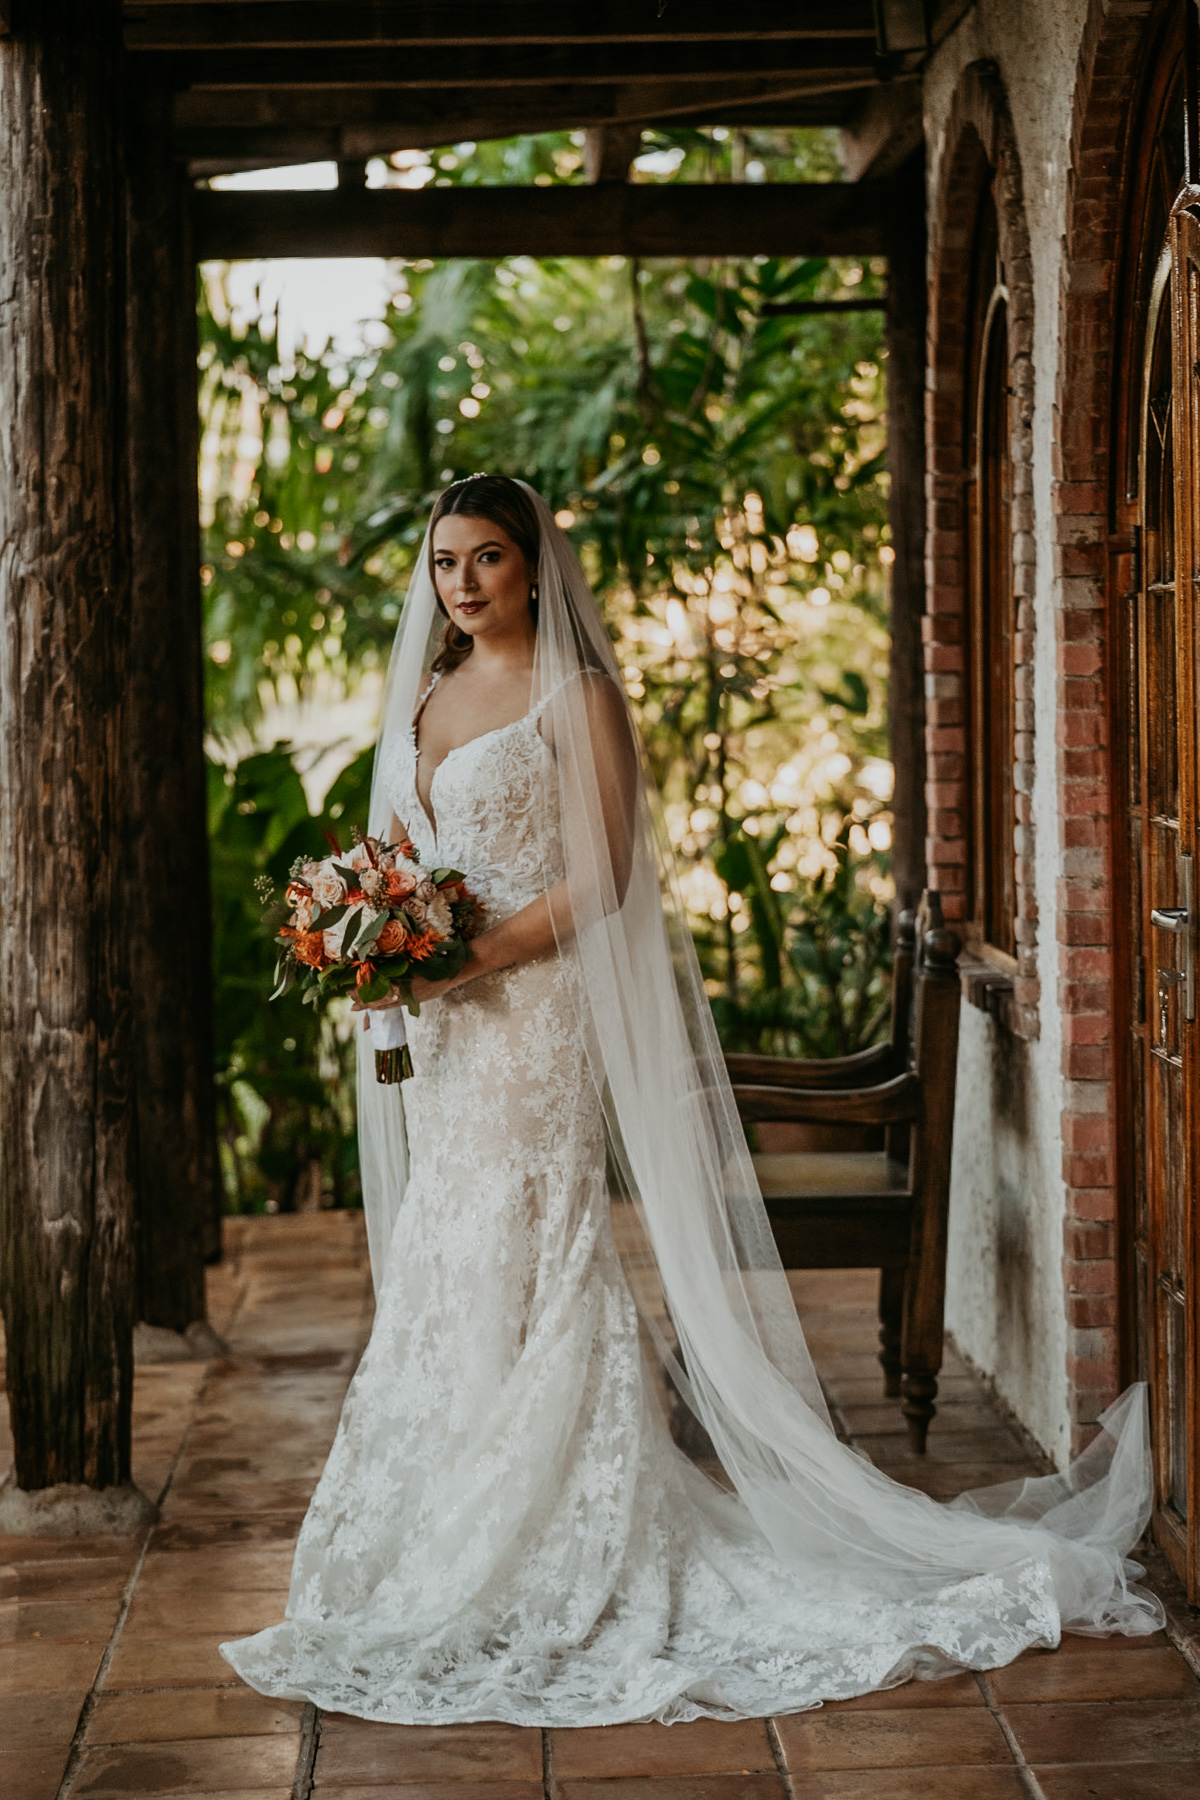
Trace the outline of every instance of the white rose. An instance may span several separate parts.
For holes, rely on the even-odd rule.
[[[361,875],[360,885],[364,893],[370,901],[378,901],[382,899],[385,890],[386,878],[378,869],[368,868]]]
[[[365,906],[352,909],[334,926],[323,932],[327,954],[336,957],[344,956],[347,947],[345,941],[348,929],[356,939],[371,922],[380,916],[380,909]]]
[[[415,891],[418,898],[427,905],[433,901],[438,891],[432,880],[428,877],[424,877],[418,883]]]
[[[327,864],[323,864],[310,881],[314,900],[321,910],[326,910],[342,903],[345,899],[347,891],[344,880]]]

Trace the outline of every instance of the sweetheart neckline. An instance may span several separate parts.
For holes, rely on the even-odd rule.
[[[443,765],[452,756],[476,743],[483,741],[526,722],[533,717],[533,708],[529,712],[512,721],[476,734],[462,743],[451,747],[435,766],[431,782]],[[414,720],[408,727],[415,756],[419,758],[421,752],[417,736],[417,724]]]
[[[531,708],[528,712],[517,719],[477,734],[458,745],[452,746],[438,762],[431,773],[429,793],[432,800],[434,784],[440,771],[455,754],[489,738],[506,732],[535,718],[538,708]],[[409,739],[413,754],[413,792],[436,846],[438,831],[437,826],[420,794],[417,779],[417,765],[421,752],[417,736],[417,720],[412,720],[408,727]],[[538,741],[545,742],[538,731]]]

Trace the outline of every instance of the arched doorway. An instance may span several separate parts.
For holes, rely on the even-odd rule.
[[[1111,685],[1116,958],[1115,970],[1123,1128],[1120,1133],[1126,1364],[1150,1385],[1155,1452],[1154,1535],[1194,1594],[1200,1586],[1200,1348],[1200,1228],[1195,1199],[1200,1168],[1200,1054],[1195,987],[1198,740],[1196,576],[1200,571],[1200,222],[1187,187],[1185,58],[1181,9],[1145,60],[1146,77],[1132,119],[1116,363],[1116,438],[1111,468],[1116,580],[1112,586]]]

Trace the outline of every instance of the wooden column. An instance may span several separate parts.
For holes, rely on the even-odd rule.
[[[206,807],[199,534],[196,491],[197,425],[195,270],[190,244],[188,183],[171,150],[171,92],[141,76],[128,89],[127,346],[132,638],[129,671],[129,799],[126,871],[129,876],[137,1107],[138,1318],[146,1325],[193,1338],[173,1351],[212,1349],[205,1318],[204,1262],[219,1246],[220,1191],[213,1084],[211,917]],[[137,1354],[171,1354],[170,1341],[141,1333]]]
[[[925,844],[926,822],[922,620],[925,610],[925,469],[924,414],[926,338],[926,261],[924,161],[922,152],[909,160],[894,178],[895,199],[887,214],[888,300],[886,316],[889,463],[891,478],[889,515],[895,559],[891,568],[891,646],[889,670],[889,727],[895,778],[891,864],[896,887],[897,912],[916,907],[925,884]]]
[[[129,1487],[134,1283],[130,1000],[123,871],[127,793],[126,707],[130,638],[127,499],[124,470],[123,198],[119,119],[120,8],[116,0],[43,0],[15,15],[13,36],[0,39],[0,251],[5,303],[0,309],[0,841],[4,870],[0,924],[0,1296],[5,1317],[16,1486],[0,1502],[0,1528],[96,1528],[104,1521],[77,1488],[110,1489],[127,1496],[126,1521],[147,1504]]]

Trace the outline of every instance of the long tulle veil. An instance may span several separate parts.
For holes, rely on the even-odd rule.
[[[1032,1636],[1054,1643],[1059,1629],[1147,1632],[1162,1622],[1157,1601],[1131,1583],[1141,1571],[1125,1560],[1149,1519],[1151,1480],[1145,1391],[1133,1387],[1107,1412],[1095,1444],[1066,1474],[977,1493],[945,1506],[892,1481],[836,1439],[775,1246],[731,1091],[676,881],[671,850],[608,635],[578,559],[543,500],[533,495],[540,527],[539,604],[533,694],[554,752],[552,790],[541,796],[547,869],[563,868],[572,926],[560,934],[560,952],[575,963],[583,1039],[606,1121],[613,1175],[635,1207],[661,1283],[675,1338],[657,1342],[677,1387],[706,1428],[729,1480],[782,1561],[877,1596],[934,1605],[978,1583],[978,1605],[1006,1621],[1029,1620]],[[402,1090],[374,1082],[368,1033],[360,1040],[359,1109],[363,1188],[373,1273],[379,1288],[407,1177]],[[410,584],[385,688],[369,826],[385,832],[392,811],[379,779],[394,733],[407,733],[441,625],[424,545]]]

